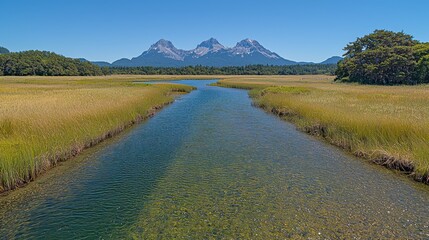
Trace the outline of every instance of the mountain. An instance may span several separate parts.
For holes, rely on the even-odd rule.
[[[195,49],[189,50],[185,50],[177,49],[170,41],[162,39],[151,46],[147,51],[143,52],[140,56],[130,59],[123,58],[112,63],[111,66],[123,66],[128,67],[143,66],[166,67],[177,67],[193,65],[199,65],[219,67],[224,66],[241,66],[258,64],[269,65],[291,65],[296,64],[296,62],[285,59],[263,47],[260,43],[255,40],[250,39],[246,39],[239,42],[233,48],[228,48],[223,45],[213,38],[211,38],[197,45]]]
[[[280,59],[281,57],[275,53],[272,52],[268,50],[261,45],[255,40],[250,39],[246,39],[237,43],[235,47],[231,49],[231,53],[235,55],[239,55],[242,56],[251,54],[256,53],[258,53],[268,58],[276,59]]]
[[[209,40],[204,41],[198,45],[197,46],[194,50],[190,50],[190,55],[195,58],[197,58],[203,56],[207,54],[215,53],[217,52],[226,50],[227,48],[225,47],[221,44],[215,39],[214,38],[210,38]]]
[[[197,65],[219,67],[228,66],[241,66],[262,64],[263,65],[298,65],[317,64],[310,62],[297,62],[285,59],[280,56],[276,53],[269,50],[262,46],[258,41],[250,39],[245,39],[239,42],[232,48],[226,47],[213,38],[211,38],[197,45],[195,49],[187,50],[178,49],[169,40],[162,39],[150,46],[150,48],[138,56],[130,59],[124,58],[115,61],[111,64],[104,62],[91,62],[99,66],[128,67],[148,66],[159,67],[172,67],[195,66]],[[343,58],[334,56],[321,63],[322,64],[335,64]]]
[[[336,64],[344,58],[338,56],[334,56],[330,58],[329,58],[326,60],[320,63],[321,64]]]
[[[178,49],[169,41],[161,39],[150,47],[147,51],[143,52],[140,56],[130,59],[123,58],[112,63],[112,66],[123,66],[130,67],[143,66],[166,67],[177,67],[186,65],[184,59],[188,54],[188,52],[183,50]]]
[[[10,53],[9,52],[9,50],[3,47],[0,47],[0,54]]]

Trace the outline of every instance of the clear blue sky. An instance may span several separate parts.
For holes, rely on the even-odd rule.
[[[47,50],[71,57],[81,57],[91,60],[100,60],[113,61],[123,57],[129,58],[139,55],[160,38],[171,40],[177,48],[188,49],[194,48],[199,42],[215,36],[225,46],[232,46],[244,38],[257,39],[262,45],[288,59],[299,61],[321,61],[333,55],[341,55],[343,47],[349,42],[376,29],[386,29],[396,31],[403,31],[422,41],[429,41],[429,0],[362,0],[358,1],[348,0],[267,0],[260,1],[242,0],[217,0],[213,1],[191,0],[165,0],[161,1],[141,0],[2,0],[0,7],[0,45],[12,51],[20,51],[32,49]]]

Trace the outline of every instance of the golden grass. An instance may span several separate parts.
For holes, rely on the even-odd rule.
[[[301,129],[311,134],[321,136],[330,142],[347,150],[357,155],[374,161],[379,164],[411,173],[418,181],[429,182],[429,85],[411,86],[373,86],[337,83],[333,83],[333,77],[327,76],[291,76],[281,77],[277,76],[265,77],[258,77],[254,76],[247,78],[240,77],[224,78],[217,84],[221,86],[250,89],[250,93],[256,104],[293,122]]]
[[[142,119],[151,114],[158,108],[172,101],[176,92],[189,92],[192,88],[188,86],[173,84],[160,84],[154,85],[136,84],[131,81],[142,78],[138,76],[110,76],[106,77],[0,77],[0,192],[11,189],[34,179],[38,175],[53,166],[59,161],[67,159],[77,154],[85,148],[89,147],[111,136],[137,121]]]

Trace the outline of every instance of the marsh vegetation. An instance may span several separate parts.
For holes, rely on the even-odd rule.
[[[34,179],[41,173],[55,165],[60,161],[67,159],[76,155],[84,149],[116,134],[128,126],[149,116],[157,109],[170,102],[174,99],[174,95],[191,91],[193,87],[170,84],[151,85],[141,84],[135,84],[125,76],[121,78],[85,78],[81,77],[67,78],[48,78],[44,77],[36,78],[2,78],[0,82],[0,192],[17,187]]]

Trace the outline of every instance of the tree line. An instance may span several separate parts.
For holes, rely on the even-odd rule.
[[[325,74],[334,75],[336,68],[336,64],[308,64],[306,65],[292,65],[282,66],[260,65],[252,65],[236,67],[232,66],[224,67],[191,66],[183,67],[147,67],[149,66],[141,67],[119,67],[103,68],[104,72],[110,74],[130,74],[153,75],[298,75],[321,74]]]
[[[344,49],[345,50],[344,59],[338,63],[338,67],[336,71],[337,80],[345,82],[356,82],[366,84],[391,85],[400,84],[414,84],[429,83],[429,43],[422,43],[416,40],[410,35],[400,32],[395,32],[383,30],[377,30],[372,33],[358,39],[354,42],[349,43]]]

